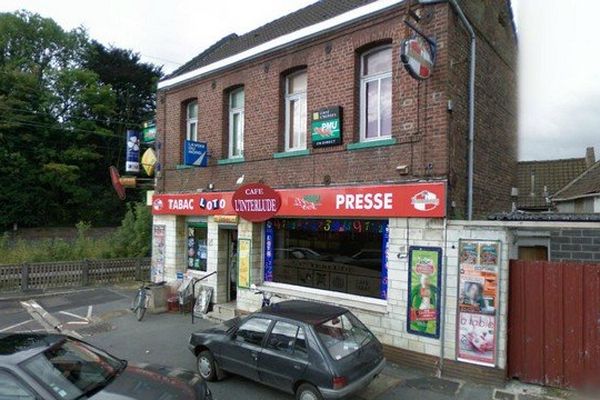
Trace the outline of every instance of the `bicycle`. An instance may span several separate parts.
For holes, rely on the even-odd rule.
[[[151,296],[150,288],[154,286],[161,286],[165,284],[165,282],[154,283],[150,282],[144,282],[138,290],[134,299],[132,303],[131,309],[134,313],[138,321],[142,320],[148,307]]]
[[[262,295],[262,300],[261,309],[265,309],[271,305],[271,300],[273,297],[280,298],[281,300],[282,297],[278,295],[271,292],[265,291],[258,289],[256,285],[252,283],[251,287],[251,291],[252,289],[256,295]]]

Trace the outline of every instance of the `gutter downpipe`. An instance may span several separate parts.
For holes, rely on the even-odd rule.
[[[424,5],[448,2],[452,7],[458,16],[471,38],[470,57],[469,85],[468,92],[469,99],[468,104],[469,109],[468,112],[469,125],[468,130],[468,182],[467,205],[467,217],[470,222],[473,217],[473,186],[474,144],[475,102],[475,81],[476,59],[476,37],[475,32],[456,0],[419,0],[420,4]],[[444,241],[443,260],[443,284],[441,292],[441,309],[445,310],[446,304],[447,266],[448,240],[447,236],[448,232],[447,218],[445,218],[443,228]],[[444,366],[445,350],[445,327],[446,317],[444,314],[440,319],[440,357],[438,367],[438,376],[442,375]]]
[[[456,0],[419,0],[419,3],[423,5],[447,2],[452,6],[468,33],[471,39],[470,54],[469,89],[468,90],[469,101],[468,108],[468,118],[469,122],[468,133],[468,174],[467,203],[467,218],[470,222],[473,218],[473,188],[474,162],[475,108],[475,80],[476,58],[476,36],[475,31],[463,12]]]

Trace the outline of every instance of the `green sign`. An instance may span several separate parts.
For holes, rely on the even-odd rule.
[[[342,144],[342,128],[341,107],[331,107],[322,109],[312,113],[311,124],[311,137],[313,147],[322,147]]]
[[[153,122],[147,122],[149,123],[144,123],[142,131],[142,142],[145,143],[153,143],[156,139],[156,132],[157,134],[156,124]]]
[[[440,273],[442,248],[422,247],[410,247],[409,254],[409,279],[407,329],[409,333],[435,338],[439,338],[440,320],[440,292],[441,275]]]

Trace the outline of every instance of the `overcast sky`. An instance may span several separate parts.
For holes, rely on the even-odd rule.
[[[597,18],[600,13],[600,0],[565,0],[513,0],[518,20],[520,48],[520,158],[525,160],[555,158],[582,157],[587,146],[595,146],[600,156],[600,53],[595,50],[600,29]],[[142,54],[145,60],[164,66],[164,70],[168,72],[179,66],[222,37],[232,32],[243,33],[310,3],[315,0],[169,0],[0,0],[0,11],[12,11],[22,8],[53,18],[67,30],[81,25],[86,27],[91,37],[103,43],[132,49]]]

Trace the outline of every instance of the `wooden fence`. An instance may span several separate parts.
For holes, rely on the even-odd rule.
[[[78,287],[97,284],[107,284],[126,281],[139,280],[149,280],[150,272],[150,258],[123,258],[119,259],[86,260],[57,262],[10,264],[0,265],[0,293],[36,291],[58,288]]]

